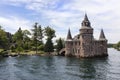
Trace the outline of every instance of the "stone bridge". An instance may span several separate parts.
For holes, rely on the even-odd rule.
[[[60,50],[59,53],[60,56],[65,56],[65,48],[64,48]]]

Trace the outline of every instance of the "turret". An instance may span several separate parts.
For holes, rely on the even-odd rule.
[[[80,34],[87,34],[85,33],[89,34],[87,33],[92,34],[93,34],[93,27],[92,29],[91,24],[87,16],[87,15],[86,13],[83,21],[82,20],[81,26],[82,26],[80,30]]]
[[[72,40],[72,36],[71,35],[70,29],[69,28],[67,36],[67,40]]]
[[[81,45],[80,52],[80,57],[90,57],[92,54],[91,50],[92,52],[92,45],[93,41],[92,43],[93,39],[93,27],[92,29],[91,24],[87,16],[87,15],[86,13],[84,19],[81,24],[82,26],[80,30],[80,43],[81,41],[80,47]]]
[[[104,34],[104,32],[102,28],[101,31],[100,35],[99,40],[107,40]]]
[[[67,38],[65,44],[66,51],[65,55],[67,56],[71,56],[73,53],[73,48],[72,50],[73,46],[73,42],[71,34],[70,29],[68,31]]]
[[[84,20],[82,22],[82,27],[91,27],[91,24],[87,16],[87,14],[85,14]]]
[[[101,55],[106,56],[108,56],[107,45],[107,40],[104,34],[104,32],[102,28],[101,30],[99,40],[100,43],[99,50],[101,50]]]

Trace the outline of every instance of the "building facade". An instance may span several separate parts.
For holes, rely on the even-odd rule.
[[[93,32],[93,27],[92,29],[91,24],[86,14],[85,15],[83,22],[82,20],[81,26],[80,33],[73,38],[72,38],[71,34],[70,29],[68,31],[67,38],[65,42],[65,56],[70,56],[85,57],[95,57],[104,56],[108,56],[107,47],[107,39],[106,39],[102,28],[100,35],[100,36],[98,40],[94,39]]]

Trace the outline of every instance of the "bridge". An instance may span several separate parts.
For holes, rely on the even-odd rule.
[[[58,55],[63,56],[65,56],[65,48],[64,48],[60,50]]]

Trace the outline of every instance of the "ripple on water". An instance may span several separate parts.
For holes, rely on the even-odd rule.
[[[120,52],[117,51],[113,49],[109,49],[109,54],[108,58],[101,58],[85,59],[81,59],[73,57],[69,58],[71,57],[53,56],[54,57],[50,56],[43,57],[39,56],[22,56],[16,57],[0,58],[0,80],[120,80],[120,76],[119,78],[120,72]]]

